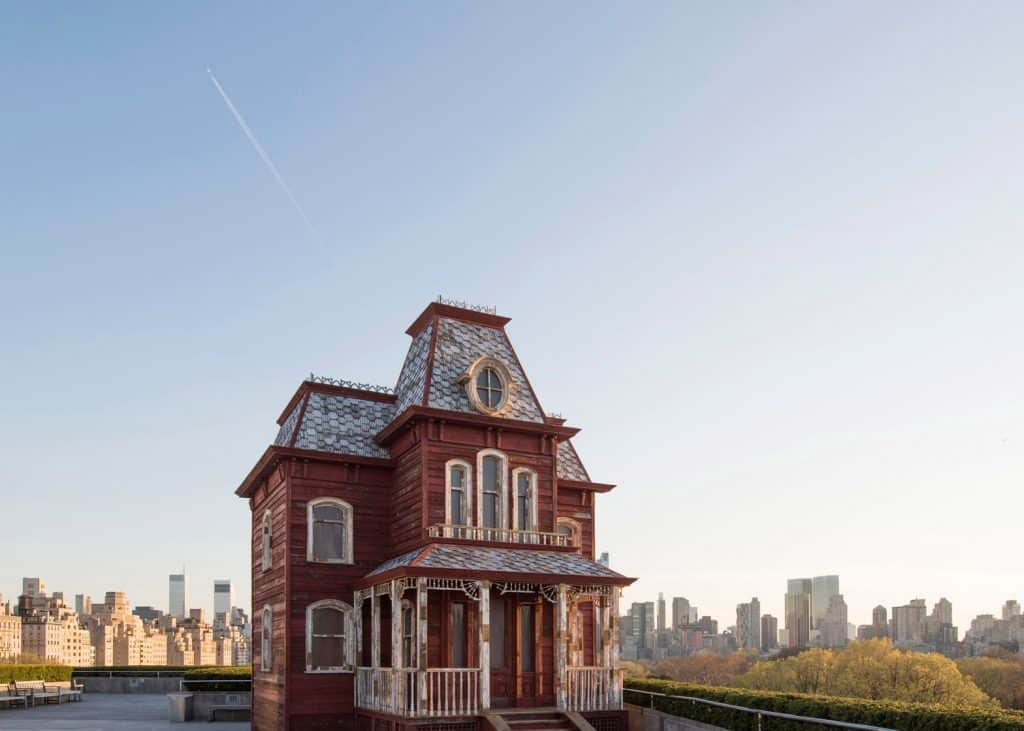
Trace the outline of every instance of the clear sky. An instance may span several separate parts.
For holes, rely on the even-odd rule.
[[[786,577],[838,572],[854,623],[868,622],[872,606],[948,596],[959,624],[1024,594],[1019,523],[1024,514],[1021,323],[1024,319],[1024,111],[1022,3],[652,3],[146,4],[8,3],[0,29],[0,455],[6,471],[0,506],[0,593],[15,595],[22,575],[41,575],[67,594],[125,590],[132,602],[167,607],[167,574],[188,565],[195,604],[212,608],[212,580],[231,577],[248,606],[247,507],[232,492],[277,432],[274,420],[306,373],[393,384],[408,343],[404,328],[436,294],[498,306],[543,405],[584,428],[576,443],[593,477],[620,486],[598,502],[600,544],[620,572],[641,577],[625,601],[682,595],[729,626],[737,603],[759,595],[764,610],[781,616]],[[310,231],[255,152],[205,73],[215,72],[310,217]]]

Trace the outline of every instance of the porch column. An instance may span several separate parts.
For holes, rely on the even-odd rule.
[[[376,591],[376,587],[372,586],[369,588],[371,604],[371,663],[373,668],[380,668],[380,602]]]
[[[491,582],[482,579],[479,583],[479,652],[480,674],[479,681],[480,707],[482,711],[490,710],[490,594]]]
[[[621,708],[622,698],[621,672],[619,668],[620,663],[619,610],[620,588],[613,586],[612,590],[609,610],[609,629],[610,633],[609,652],[609,667],[613,668],[612,694],[611,701],[614,708]]]
[[[599,600],[598,610],[599,614],[601,637],[601,653],[600,658],[597,664],[605,668],[611,668],[610,660],[611,654],[610,646],[611,640],[611,626],[610,621],[611,615],[609,598],[605,596],[601,596]]]
[[[392,579],[390,583],[391,617],[391,654],[393,709],[396,714],[402,712],[401,702],[404,697],[404,689],[402,681],[405,675],[396,671],[402,667],[402,646],[403,636],[400,580]]]
[[[567,651],[567,624],[568,620],[567,613],[567,585],[561,583],[558,587],[558,597],[556,609],[555,658],[555,678],[557,707],[562,710],[567,710],[568,702]]]
[[[426,578],[418,578],[417,583],[417,652],[418,662],[417,685],[417,711],[419,715],[423,715],[427,709],[427,675],[426,671],[428,666],[428,590]]]
[[[354,637],[354,656],[352,664],[357,667],[362,664],[363,638],[362,629],[362,617],[363,595],[362,590],[355,590],[353,594],[353,616],[352,630]]]

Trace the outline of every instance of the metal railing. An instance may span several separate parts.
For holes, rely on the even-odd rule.
[[[184,674],[185,670],[104,670],[99,668],[95,669],[76,669],[73,670],[73,676],[77,678],[102,678],[125,677],[160,678],[169,678],[180,677]]]
[[[493,528],[467,525],[451,524],[435,524],[428,527],[428,537],[435,538],[448,538],[542,546],[573,547],[575,544],[572,536],[559,533],[501,528]]]
[[[649,708],[659,711],[654,704],[655,698],[688,701],[695,705],[700,704],[742,712],[755,716],[758,731],[762,731],[762,723],[764,718],[772,718],[832,728],[850,729],[860,731],[897,731],[891,728],[804,716],[735,705],[697,697],[674,695],[627,688],[623,689],[624,694],[637,694],[649,696]],[[669,715],[683,716],[666,711],[660,711]]]
[[[179,691],[184,691],[192,689],[191,686],[198,685],[215,685],[219,686],[224,685],[234,686],[235,685],[242,685],[251,686],[252,681],[248,679],[233,679],[211,680],[193,680],[182,678],[179,683]],[[238,692],[249,692],[239,687]]]

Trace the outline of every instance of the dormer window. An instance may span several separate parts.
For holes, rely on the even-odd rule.
[[[501,410],[506,404],[508,400],[511,381],[510,375],[506,367],[499,361],[493,358],[485,357],[477,360],[459,380],[464,383],[468,397],[472,406],[483,413],[488,414],[493,414]]]

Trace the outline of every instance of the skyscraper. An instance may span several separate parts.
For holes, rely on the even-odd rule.
[[[838,648],[845,647],[848,643],[848,612],[846,603],[842,595],[831,595],[824,620],[819,624],[823,646],[829,648]]]
[[[920,643],[924,641],[925,620],[927,615],[926,603],[924,599],[914,599],[907,605],[892,608],[892,639],[894,644],[906,646]]]
[[[80,619],[84,619],[87,615],[92,615],[92,601],[90,595],[85,595],[79,594],[75,596],[75,610]]]
[[[27,578],[23,578],[22,589],[22,595],[32,597],[45,596],[47,592],[45,580],[38,578]]]
[[[666,629],[666,603],[663,594],[659,592],[657,603],[657,630],[660,632]]]
[[[655,602],[644,602],[642,603],[632,603],[630,611],[630,615],[632,623],[632,633],[638,648],[645,648],[649,649],[654,647],[655,625]]]
[[[762,652],[768,652],[774,649],[778,646],[778,619],[768,613],[761,617],[761,648]]]
[[[189,600],[188,581],[188,576],[183,573],[169,575],[169,605],[168,614],[179,619],[184,619],[188,617],[188,604]]]
[[[1021,608],[1019,602],[1016,600],[1007,600],[1002,607],[1002,620],[1010,620],[1021,614]]]
[[[672,600],[672,629],[677,629],[691,622],[690,617],[690,604],[687,598],[681,597],[674,597]]]
[[[808,578],[790,579],[787,584],[787,592],[785,596],[785,624],[789,647],[796,648],[809,646],[811,623],[811,610],[812,580]]]
[[[874,608],[872,615],[872,635],[876,638],[889,637],[889,629],[887,615],[887,610],[883,605],[879,605]]]
[[[838,575],[813,576],[812,583],[811,610],[811,629],[819,629],[826,618],[831,598],[840,594],[839,587],[839,579]]]
[[[234,601],[233,587],[230,580],[215,580],[214,585],[214,626],[226,627],[230,621],[230,614]]]
[[[737,605],[736,612],[736,637],[739,648],[759,650],[761,645],[760,602],[755,596],[750,602]]]

